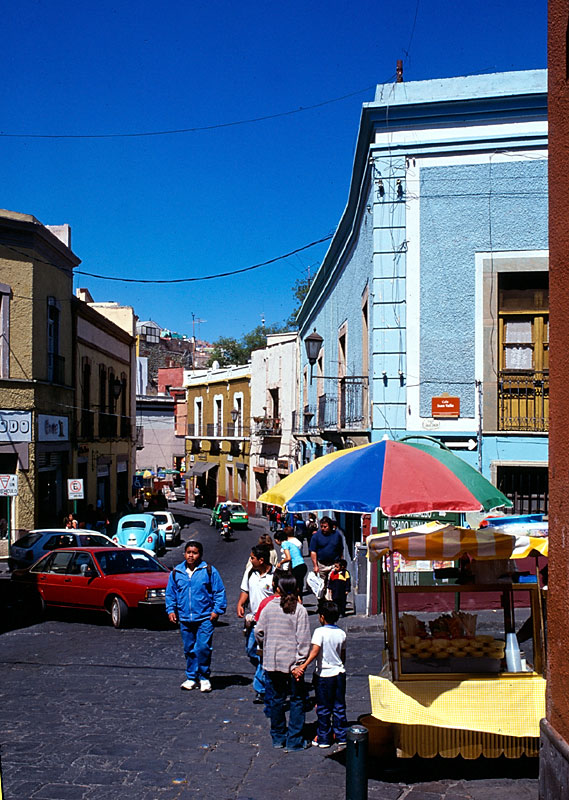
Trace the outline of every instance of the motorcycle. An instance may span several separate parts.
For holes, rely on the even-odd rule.
[[[221,521],[221,528],[220,532],[225,541],[230,541],[232,529],[229,521]]]

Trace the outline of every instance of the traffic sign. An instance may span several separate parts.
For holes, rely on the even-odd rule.
[[[67,483],[68,485],[68,500],[80,500],[84,499],[84,483],[83,479],[68,479]]]
[[[4,474],[0,476],[0,496],[8,497],[10,496],[18,496],[18,476],[14,474]]]

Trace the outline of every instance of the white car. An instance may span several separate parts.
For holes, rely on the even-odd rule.
[[[158,528],[164,532],[166,544],[171,544],[175,546],[179,545],[181,541],[181,529],[179,523],[176,521],[172,512],[166,510],[153,513],[158,523]]]

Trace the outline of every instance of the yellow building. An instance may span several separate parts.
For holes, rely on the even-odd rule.
[[[187,475],[191,485],[190,498],[197,484],[206,505],[212,507],[217,502],[228,500],[239,501],[248,509],[249,458],[250,452],[250,386],[251,370],[250,365],[211,369],[204,373],[189,376],[186,382],[187,392],[187,412],[188,426],[186,454]],[[254,513],[254,504],[249,513]]]
[[[93,478],[99,467],[99,456],[110,454],[112,464],[116,466],[119,451],[131,461],[132,437],[126,426],[118,427],[116,435],[102,436],[101,420],[105,414],[116,413],[109,399],[103,405],[95,393],[91,399],[100,419],[95,422],[94,435],[101,444],[95,462],[91,454],[81,450],[87,443],[80,432],[84,374],[79,367],[89,348],[97,350],[96,365],[108,358],[107,381],[113,379],[113,388],[126,377],[125,398],[130,409],[130,361],[135,339],[72,297],[73,270],[80,262],[70,247],[70,232],[67,226],[50,229],[30,215],[0,210],[0,478],[0,501],[0,519],[8,520],[8,535],[0,540],[0,556],[6,555],[8,541],[16,538],[19,532],[41,526],[61,525],[63,516],[72,506],[68,499],[68,479],[85,477],[85,503],[97,504],[96,483]],[[116,473],[111,479],[108,513],[114,511],[118,496]],[[132,471],[129,465],[127,483],[129,489]],[[93,330],[99,331],[97,343],[93,341]],[[87,470],[81,466],[86,455]]]

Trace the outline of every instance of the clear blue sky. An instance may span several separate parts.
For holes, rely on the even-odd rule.
[[[546,0],[496,0],[356,2],[290,0],[284,5],[255,2],[180,1],[157,3],[99,0],[24,0],[4,6],[2,28],[1,134],[108,134],[199,127],[285,112],[369,88],[348,99],[282,118],[214,130],[144,138],[58,139],[0,137],[0,207],[32,214],[45,224],[71,224],[73,249],[83,262],[80,268],[98,274],[150,279],[199,276],[245,267],[280,255],[333,232],[346,202],[361,104],[374,98],[374,85],[393,79],[397,58],[404,58],[406,80],[546,67]],[[291,285],[321,261],[327,245],[320,245],[297,256],[244,275],[175,287],[143,286],[77,276],[76,286],[87,286],[96,300],[114,300],[133,305],[139,317],[191,335],[191,314],[206,321],[195,332],[212,341],[221,335],[240,336],[266,317],[267,323],[283,321],[291,312]]]

